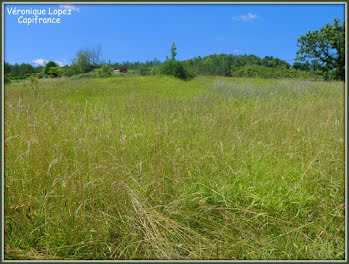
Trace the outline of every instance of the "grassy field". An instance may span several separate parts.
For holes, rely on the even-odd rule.
[[[42,80],[36,89],[25,82],[5,86],[5,259],[344,259],[344,82],[332,82],[199,77],[187,82],[167,77],[122,77],[106,79],[72,80]]]

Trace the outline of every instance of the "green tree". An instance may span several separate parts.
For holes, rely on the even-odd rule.
[[[73,62],[74,65],[77,65],[78,71],[78,73],[85,73],[91,71],[92,69],[91,60],[92,62],[92,55],[89,50],[85,49],[80,49],[76,54],[76,56]]]
[[[171,49],[171,59],[174,60],[175,60],[176,54],[177,56],[175,42],[172,42]]]
[[[317,59],[321,64],[321,68],[325,79],[329,79],[330,73],[336,79],[344,80],[345,74],[345,27],[344,22],[342,23],[340,19],[334,18],[334,24],[327,24],[319,30],[309,31],[298,39],[298,45],[299,49],[297,52],[296,60],[304,61],[307,59]]]
[[[187,66],[186,68],[186,64],[175,60],[175,56],[177,55],[176,51],[175,42],[173,42],[171,46],[171,59],[167,58],[165,62],[160,65],[158,73],[162,75],[169,75],[177,77],[177,78],[185,80],[190,79],[195,77],[195,75]]]
[[[52,67],[56,68],[54,67],[58,67],[57,63],[53,62],[54,61],[49,61],[45,66],[44,73],[46,74],[50,74],[50,68]]]
[[[308,71],[312,68],[310,68],[310,64],[309,61],[304,62],[306,63],[296,62],[293,64],[293,68],[299,70]]]

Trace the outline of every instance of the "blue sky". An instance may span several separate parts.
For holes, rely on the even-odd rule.
[[[175,41],[177,48],[177,59],[182,60],[199,56],[205,56],[216,53],[247,54],[253,54],[261,57],[268,56],[274,56],[292,63],[297,51],[297,38],[308,31],[318,29],[328,22],[332,23],[334,17],[345,19],[345,4],[279,5],[236,5],[147,5],[75,5],[71,6],[49,5],[5,5],[5,61],[11,63],[40,63],[44,60],[51,60],[64,64],[69,64],[73,59],[77,50],[85,48],[101,47],[103,60],[112,62],[153,60],[155,56],[162,61],[170,54],[171,42]],[[18,22],[20,15],[7,13],[9,8],[20,9],[52,9],[71,9],[71,15],[61,16],[61,24],[34,24],[28,25]],[[52,14],[38,17],[58,18]],[[22,17],[32,17],[30,14]]]

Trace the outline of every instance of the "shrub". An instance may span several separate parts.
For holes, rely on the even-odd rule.
[[[163,75],[170,75],[176,77],[180,79],[186,80],[191,79],[195,77],[195,74],[183,65],[181,62],[171,59],[166,61],[159,67],[159,73]]]
[[[83,72],[80,71],[80,70],[79,66],[75,64],[70,65],[72,66],[67,66],[63,68],[63,75],[69,77],[74,76],[72,75],[77,75]]]
[[[38,86],[38,79],[34,76],[36,75],[31,75],[29,78],[30,83],[30,87],[33,89],[36,88],[37,90]]]
[[[113,68],[109,65],[107,64],[103,64],[102,67],[96,70],[97,76],[100,77],[104,78],[105,77],[109,77],[111,76],[113,72]]]
[[[63,70],[61,68],[57,67],[50,67],[47,72],[51,78],[61,77],[63,72]]]

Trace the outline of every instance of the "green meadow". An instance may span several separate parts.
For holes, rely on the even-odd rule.
[[[206,259],[270,260],[293,259],[344,260],[345,248],[345,200],[344,83],[302,80],[268,80],[248,78],[201,77],[185,82],[169,77],[152,76],[144,77],[125,75],[113,78],[72,80],[66,79],[52,79],[40,80],[37,86],[27,82],[13,83],[5,86],[5,118],[4,122],[5,162],[5,259],[98,259],[102,260],[143,259],[201,260]]]

